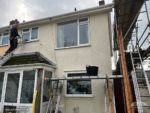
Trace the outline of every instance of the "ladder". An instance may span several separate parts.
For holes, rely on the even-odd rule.
[[[150,84],[149,79],[146,73],[143,68],[142,60],[140,52],[138,46],[135,51],[130,51],[131,60],[133,69],[132,74],[131,72],[133,84],[135,93],[136,101],[137,102],[132,104],[136,105],[138,112],[139,113],[146,113],[148,112],[144,112],[143,107],[145,107],[148,105],[143,105],[147,103],[143,100],[144,99],[142,98],[147,96],[149,99],[150,97],[148,97],[150,94]],[[144,94],[143,91],[143,89],[144,90]],[[143,96],[142,94],[143,93]],[[149,100],[150,102],[150,99]]]
[[[59,113],[59,108],[61,96],[61,94],[63,86],[62,82],[59,80],[58,81],[54,81],[54,83],[52,85],[52,95],[50,96],[47,108],[46,113]]]
[[[7,54],[1,57],[0,58],[0,66],[3,64],[13,56],[13,54],[18,47],[19,48],[23,43],[24,45],[24,40],[23,42],[22,38],[19,39],[21,39],[18,44],[17,48],[15,48],[14,50]]]

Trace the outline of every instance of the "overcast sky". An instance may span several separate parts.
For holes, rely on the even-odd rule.
[[[17,19],[21,22],[24,20],[27,21],[41,18],[48,17],[55,15],[66,13],[74,11],[75,6],[76,7],[78,11],[79,10],[98,6],[98,1],[100,0],[8,0],[0,0],[0,15],[1,13],[0,20],[0,27],[8,25],[10,20]],[[105,1],[107,4],[112,2],[112,0],[105,0]]]

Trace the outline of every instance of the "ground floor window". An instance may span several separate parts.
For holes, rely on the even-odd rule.
[[[91,80],[82,80],[78,79],[80,80],[67,80],[67,95],[88,95],[92,94]],[[67,77],[69,78],[73,78],[82,76],[86,76],[86,73],[67,73]]]
[[[8,74],[7,80],[6,91],[5,98],[5,102],[7,102],[16,103],[17,101],[18,94],[19,80],[20,74],[18,73],[10,73],[12,74]]]
[[[23,103],[32,103],[33,99],[34,85],[35,75],[35,71],[33,70],[29,70],[31,71],[24,71],[23,74],[22,88],[20,102]]]
[[[31,104],[33,100],[34,87],[35,87],[36,70],[23,70],[25,71],[11,72],[6,72],[6,74],[3,73],[5,72],[0,72],[0,102],[2,99],[2,102],[7,103],[19,103],[17,102],[22,103]],[[3,89],[5,90],[2,90]],[[5,98],[2,98],[3,97]]]

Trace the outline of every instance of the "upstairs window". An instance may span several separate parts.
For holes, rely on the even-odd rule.
[[[31,33],[31,40],[37,39],[38,35],[38,28],[36,27],[37,28],[32,28]]]
[[[89,43],[88,22],[88,18],[83,18],[81,19],[73,20],[65,22],[60,23],[58,24],[57,35],[57,48],[62,48],[67,47],[78,46],[82,45],[87,44]]]
[[[23,29],[23,37],[22,35],[23,39],[23,40],[28,41],[33,41],[38,39],[38,27],[34,27],[34,28],[27,29]]]
[[[22,35],[23,39],[23,40],[28,41],[30,40],[30,33],[29,29],[24,29],[23,32],[23,37]]]
[[[84,19],[79,19],[79,38],[80,36],[79,40],[79,44],[85,44],[89,42],[88,35],[88,22],[87,18],[82,18]]]
[[[8,45],[9,43],[9,33],[2,33],[4,34],[0,34],[0,45]]]

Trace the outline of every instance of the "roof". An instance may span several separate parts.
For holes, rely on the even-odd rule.
[[[129,40],[130,42],[132,32],[135,26],[135,24],[137,20],[138,16],[140,12],[140,10],[143,4],[144,0],[114,0],[115,15],[115,19],[117,23],[117,27],[121,28],[122,30],[123,37],[125,37],[124,43],[125,47],[126,48],[128,44]],[[114,28],[114,33],[115,31],[114,35],[116,32],[116,28]],[[127,29],[129,29],[132,24],[132,26],[130,30]],[[129,32],[128,33],[128,34],[125,33]],[[116,36],[115,37],[116,39]]]
[[[106,4],[108,5],[103,5],[96,7],[91,8],[78,11],[76,11],[68,13],[55,16],[44,18],[30,21],[21,23],[20,22],[20,26],[19,24],[20,28],[25,27],[31,25],[37,25],[50,22],[58,21],[64,19],[73,17],[73,18],[77,17],[88,16],[88,15],[97,13],[110,12],[112,9],[113,8],[113,4]],[[5,27],[0,28],[0,32],[2,32],[6,30],[9,30],[9,26],[5,26]]]
[[[56,67],[56,66],[53,62],[49,60],[41,54],[38,52],[32,52],[34,53],[30,53],[24,54],[26,53],[22,54],[16,54],[14,55],[4,63],[3,62],[2,66],[11,66],[15,65],[30,64],[38,64],[36,63],[40,64],[38,63],[50,65],[51,66]]]

